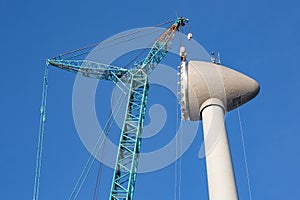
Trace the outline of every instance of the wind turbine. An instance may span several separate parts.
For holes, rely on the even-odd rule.
[[[187,61],[186,56],[185,49],[181,48],[180,82],[180,86],[182,117],[185,120],[189,120],[193,121],[202,120],[204,136],[204,149],[200,150],[200,156],[206,156],[206,162],[209,196],[210,200],[237,200],[238,198],[235,180],[225,124],[224,118],[226,113],[238,107],[254,98],[259,93],[259,85],[255,80],[241,73],[224,66],[221,66],[219,61],[214,63],[199,61]]]

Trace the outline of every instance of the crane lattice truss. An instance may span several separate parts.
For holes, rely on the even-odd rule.
[[[188,19],[182,17],[177,19],[156,41],[146,57],[137,63],[134,68],[128,69],[104,64],[86,60],[65,60],[60,58],[48,59],[47,64],[72,72],[79,73],[87,77],[103,80],[108,80],[112,81],[118,86],[120,82],[124,86],[129,85],[129,87],[119,87],[128,97],[125,117],[119,143],[118,153],[115,166],[110,196],[110,200],[132,200],[134,191],[141,143],[141,136],[143,128],[149,87],[148,82],[148,75],[154,70],[156,66],[166,55],[176,32],[179,28],[181,26],[188,22]]]

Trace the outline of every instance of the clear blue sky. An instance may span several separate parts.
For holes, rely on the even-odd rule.
[[[24,1],[0,0],[0,39],[1,53],[0,104],[1,108],[0,117],[0,199],[32,199],[35,161],[38,132],[43,70],[45,59],[73,49],[105,39],[113,34],[133,28],[149,26],[170,20],[182,15],[191,19],[191,29],[195,39],[209,51],[213,50],[221,52],[223,64],[230,66],[253,77],[260,83],[261,91],[257,98],[240,108],[245,137],[253,199],[258,200],[270,199],[275,200],[287,199],[291,200],[300,198],[299,182],[300,176],[300,145],[299,124],[300,120],[299,91],[300,87],[299,74],[300,18],[299,9],[300,3],[295,0],[279,1],[263,0],[241,1],[236,0],[196,1],[97,1],[88,0],[84,1],[44,1],[30,0]],[[89,155],[77,135],[72,116],[72,92],[75,75],[70,73],[50,68],[50,78],[48,113],[41,184],[41,200],[67,199],[82,168]],[[205,169],[205,162],[197,157],[202,138],[202,131],[200,130],[193,144],[182,158],[182,170],[181,199],[208,199]],[[137,200],[164,199],[174,199],[175,164],[161,170],[138,176],[135,196]],[[227,114],[227,126],[240,199],[248,199],[247,185],[237,111]],[[107,199],[111,183],[112,170],[106,167],[101,182],[100,199]],[[92,199],[96,174],[94,169],[78,199]],[[166,142],[173,137],[167,136]],[[146,144],[151,145],[151,138]],[[150,97],[156,99],[158,95]]]

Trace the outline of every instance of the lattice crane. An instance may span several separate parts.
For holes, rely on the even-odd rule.
[[[121,133],[117,157],[114,172],[110,195],[110,200],[132,200],[134,192],[137,169],[141,144],[141,136],[143,128],[149,87],[148,80],[148,76],[155,68],[160,61],[164,58],[168,51],[175,34],[178,30],[188,22],[187,18],[182,17],[175,20],[171,26],[158,38],[145,58],[135,64],[135,67],[128,69],[86,60],[62,59],[60,56],[52,59],[47,59],[47,65],[51,65],[68,71],[82,74],[84,76],[97,79],[113,81],[115,84],[120,83],[129,85],[126,92],[128,98],[125,117]]]

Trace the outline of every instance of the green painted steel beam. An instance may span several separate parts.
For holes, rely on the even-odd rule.
[[[148,94],[148,88],[149,88],[147,75],[142,74],[138,74],[132,75],[125,117],[121,134],[120,139],[118,153],[115,168],[110,197],[111,200],[129,200],[133,199],[134,188],[135,184],[138,161],[140,150],[141,135],[143,130],[144,120],[146,110],[146,106]]]
[[[87,60],[70,60],[52,59],[48,59],[46,64],[50,64],[53,66],[66,70],[70,72],[79,73],[84,76],[86,77],[98,79],[103,80],[119,81],[120,80],[122,76],[128,72],[128,70],[123,68],[91,61]]]
[[[103,80],[108,80],[114,82],[117,87],[126,95],[126,90],[128,90],[126,83],[128,78],[129,76],[130,78],[129,70],[123,68],[105,64],[87,60],[72,60],[52,59],[47,59],[46,61],[47,65],[51,65],[70,72],[77,73],[85,77],[98,79]]]

